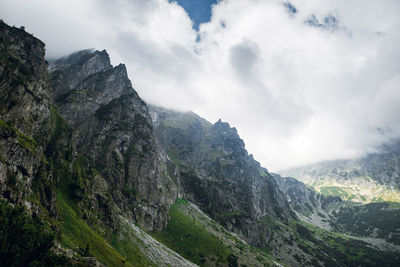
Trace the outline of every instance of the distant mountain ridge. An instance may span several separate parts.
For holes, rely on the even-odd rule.
[[[147,106],[132,87],[124,65],[112,66],[107,51],[84,50],[53,62],[48,70],[44,55],[44,44],[23,30],[8,26],[0,21],[1,52],[0,85],[1,102],[0,125],[0,196],[1,212],[13,209],[14,205],[25,207],[27,215],[47,225],[54,238],[43,251],[47,256],[31,259],[49,266],[58,265],[97,266],[103,264],[110,266],[166,266],[170,264],[178,266],[194,266],[189,261],[172,252],[149,236],[150,231],[158,232],[164,230],[175,214],[170,209],[179,204],[179,198],[191,195],[183,191],[184,172],[179,171],[180,166],[165,154],[156,137]],[[195,232],[200,231],[206,240],[215,240],[215,235],[226,232],[224,241],[215,244],[224,249],[224,253],[199,247],[200,255],[184,255],[192,260],[205,259],[210,264],[236,262],[245,264],[248,260],[255,266],[274,265],[271,257],[265,253],[256,253],[253,248],[221,228],[218,223],[212,222],[213,230],[206,226],[194,225]],[[7,247],[0,247],[0,261],[4,257]],[[239,248],[247,248],[246,258],[241,256]],[[0,232],[1,241],[9,238],[6,233]],[[234,243],[237,248],[231,248],[223,242]],[[187,214],[183,220],[191,220],[192,214]],[[25,234],[16,234],[23,241]],[[270,231],[268,226],[256,226]],[[31,253],[25,249],[20,255]],[[52,254],[51,249],[57,249],[57,254]]]
[[[234,266],[373,266],[379,264],[395,267],[400,255],[370,247],[367,243],[301,222],[297,217],[275,179],[247,151],[236,129],[220,120],[212,124],[192,112],[183,113],[147,105],[133,88],[124,65],[112,66],[107,51],[84,50],[52,62],[50,69],[44,58],[44,43],[21,29],[10,27],[0,20],[0,251],[0,262],[12,266]]]
[[[306,221],[324,228],[367,238],[381,238],[380,245],[385,246],[395,245],[399,251],[400,239],[400,177],[400,140],[393,140],[380,146],[379,151],[356,159],[328,161],[289,169],[273,175],[282,191],[287,195],[289,203],[301,218]],[[379,241],[370,239],[371,243]]]
[[[229,124],[220,120],[213,125],[191,112],[181,113],[151,106],[150,111],[152,115],[156,134],[170,158],[182,166],[181,171],[181,183],[185,196],[213,218],[219,222],[229,230],[237,233],[250,243],[259,246],[265,246],[270,238],[270,229],[260,222],[263,217],[272,216],[286,223],[295,218],[287,205],[286,199],[278,189],[277,185],[266,169],[262,168],[258,162],[253,159],[244,148],[244,142],[239,136],[235,128],[231,128]]]
[[[383,249],[387,249],[400,252],[400,214],[400,203],[379,202],[363,204],[342,199],[341,195],[336,195],[332,194],[326,195],[317,192],[311,187],[291,177],[283,177],[278,174],[272,174],[279,186],[281,190],[287,197],[289,203],[300,219],[307,222],[322,228],[362,238],[368,242],[379,246]]]
[[[400,140],[394,140],[382,145],[379,152],[369,154],[360,158],[348,160],[336,160],[323,162],[279,171],[282,176],[294,177],[308,185],[312,186],[316,191],[328,195],[330,194],[340,196],[344,199],[365,203],[381,201],[396,202],[400,202]]]

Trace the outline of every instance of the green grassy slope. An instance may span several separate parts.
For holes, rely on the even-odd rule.
[[[325,230],[304,222],[292,221],[289,226],[282,224],[276,220],[272,220],[274,235],[274,240],[264,249],[268,252],[276,251],[285,247],[291,247],[292,251],[302,251],[312,256],[311,261],[300,252],[294,255],[298,262],[304,265],[321,266],[376,266],[381,263],[384,266],[397,266],[400,257],[394,253],[381,251],[373,248],[365,242],[353,239],[345,235]]]
[[[219,265],[224,266],[273,266],[275,261],[266,253],[252,247],[247,244],[215,222],[208,217],[192,204],[180,198],[170,209],[169,214],[171,218],[166,228],[160,232],[153,232],[152,236],[186,258],[201,266],[215,266]]]
[[[86,254],[94,257],[108,266],[132,266],[132,264],[128,261],[99,234],[90,227],[83,219],[79,217],[74,209],[69,205],[68,201],[63,194],[59,192],[57,195],[57,204],[61,225],[62,232],[60,240],[62,245],[67,248],[84,251],[88,248]]]

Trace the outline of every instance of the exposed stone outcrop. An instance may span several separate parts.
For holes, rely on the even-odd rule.
[[[146,105],[131,86],[124,64],[112,68],[107,51],[95,51],[85,50],[51,63],[50,80],[48,74],[47,63],[44,59],[44,44],[23,30],[0,23],[1,52],[0,81],[0,146],[0,183],[1,197],[18,204],[27,206],[32,209],[38,208],[27,199],[37,193],[43,206],[56,215],[55,199],[57,183],[66,183],[90,218],[99,212],[105,216],[103,222],[114,228],[118,226],[118,215],[122,214],[130,218],[146,229],[151,230],[164,228],[168,220],[168,209],[178,195],[178,178],[174,175],[175,167],[162,152],[153,134],[152,124]],[[63,181],[65,176],[74,177],[71,181]],[[79,155],[84,156],[90,161],[86,163]],[[92,172],[94,166],[100,173]]]
[[[196,204],[211,217],[219,222],[229,230],[237,233],[251,244],[262,247],[266,245],[271,236],[271,231],[266,222],[266,217],[271,216],[287,223],[290,218],[295,218],[288,205],[285,196],[280,192],[276,183],[266,169],[261,167],[246,150],[243,141],[239,136],[235,128],[231,128],[229,124],[220,120],[213,125],[193,113],[181,113],[155,107],[151,107],[151,112],[158,137],[168,154],[180,167],[181,183],[185,196],[191,201]]]
[[[44,59],[44,43],[27,33],[22,29],[8,26],[0,21],[0,55],[1,59],[0,72],[0,198],[4,197],[12,202],[25,205],[29,208],[34,210],[38,208],[25,200],[32,191],[33,182],[40,172],[44,165],[43,156],[45,146],[49,139],[50,126],[50,102],[47,83],[47,63]],[[45,177],[48,181],[41,183],[47,193],[44,204],[49,210],[54,211],[53,199],[55,195],[49,182],[53,178]]]
[[[92,74],[105,71],[112,69],[108,53],[104,50],[100,52],[100,51],[83,50],[64,57],[53,62],[50,64],[52,70],[51,77],[51,82],[53,90],[52,94],[54,99],[56,99],[63,94],[76,87],[81,82]]]
[[[358,158],[327,161],[321,162],[280,171],[282,175],[294,177],[307,184],[311,184],[315,182],[323,183],[333,181],[344,184],[353,183],[365,184],[367,186],[373,183],[377,183],[391,189],[400,189],[400,139],[394,139],[380,145],[375,153],[370,153]]]
[[[109,69],[110,63],[107,53],[95,51],[91,53],[83,53],[80,59],[73,59],[64,58],[63,65],[58,66],[56,61],[53,68],[57,69],[57,77],[53,73],[52,83],[61,84],[66,78],[69,90],[56,98],[56,104],[61,114],[73,128],[73,138],[80,152],[94,164],[108,184],[114,201],[121,210],[126,213],[146,229],[151,230],[164,228],[168,220],[167,214],[169,207],[175,200],[178,195],[178,188],[172,177],[174,173],[170,173],[167,168],[168,160],[160,148],[153,134],[153,129],[147,106],[140,98],[132,86],[127,74],[125,66],[121,64]],[[71,76],[70,72],[80,74]],[[55,78],[63,77],[60,81]]]
[[[44,44],[22,29],[7,26],[0,20],[0,202],[9,216],[1,216],[3,225],[7,225],[8,218],[18,226],[20,221],[11,214],[16,206],[25,216],[27,228],[38,227],[37,244],[46,243],[43,248],[31,247],[32,251],[41,253],[32,253],[17,244],[15,254],[4,241],[0,255],[27,254],[26,265],[39,264],[35,256],[47,266],[98,266],[104,263],[109,266],[194,265],[151,238],[144,230],[167,230],[180,239],[173,241],[185,246],[185,257],[195,256],[201,264],[215,263],[235,266],[244,263],[256,266],[270,263],[281,266],[264,253],[270,253],[283,262],[294,266],[327,265],[337,266],[362,265],[376,259],[386,263],[398,262],[398,257],[378,252],[354,241],[323,233],[321,229],[308,228],[296,219],[278,185],[297,202],[312,200],[313,196],[304,185],[299,192],[294,190],[297,184],[277,184],[270,174],[247,151],[235,128],[220,120],[213,125],[191,112],[183,113],[147,106],[132,87],[124,65],[112,66],[107,51],[84,50],[50,63],[50,69],[44,59]],[[168,210],[178,197],[189,199],[188,206],[175,215],[195,229],[181,238],[182,228],[167,225],[169,219]],[[194,244],[205,235],[218,237],[215,248],[218,252],[220,243],[225,243],[224,255],[210,251],[211,255],[221,255],[210,260],[194,248],[187,248],[186,244]],[[29,237],[10,227],[2,236],[18,237],[17,243],[32,243]],[[389,204],[362,207],[362,212],[379,207],[378,214],[386,214]],[[397,242],[398,238],[393,238],[397,225],[391,223],[392,231],[387,237]],[[396,180],[397,166],[392,175],[383,176],[382,180]],[[264,250],[256,250],[239,238]],[[341,214],[346,218],[351,211],[343,210]],[[41,234],[49,237],[43,242],[40,238]],[[229,233],[226,229],[235,232],[240,238]],[[350,249],[349,258],[343,248]],[[30,216],[19,206],[25,206]],[[171,212],[171,222],[177,222]],[[198,230],[202,235],[191,235]],[[181,242],[186,236],[190,242]],[[397,210],[390,213],[398,216]],[[224,228],[211,219],[218,221]]]

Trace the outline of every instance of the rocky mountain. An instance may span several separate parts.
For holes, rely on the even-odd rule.
[[[213,124],[208,122],[192,112],[179,112],[158,107],[150,106],[150,113],[152,117],[156,135],[170,158],[178,165],[184,197],[197,205],[213,219],[221,224],[226,229],[233,231],[249,243],[268,252],[277,259],[290,266],[347,266],[366,265],[381,253],[389,255],[393,252],[377,252],[368,247],[369,245],[363,241],[354,240],[334,232],[326,231],[334,228],[323,227],[329,224],[328,220],[319,218],[325,224],[315,228],[308,221],[300,222],[294,212],[300,217],[305,217],[297,209],[304,209],[306,203],[313,201],[309,206],[311,214],[319,210],[323,216],[334,211],[335,205],[339,205],[343,201],[337,197],[321,195],[293,178],[294,184],[278,189],[283,183],[279,180],[275,180],[272,175],[248,154],[236,130],[220,120]],[[168,236],[168,240],[174,239],[169,234],[169,225],[167,229],[161,232],[163,237]],[[299,204],[294,208],[292,200],[287,196],[292,196]],[[181,248],[180,253],[188,252]],[[346,248],[342,253],[339,248]],[[296,189],[302,185],[300,192]],[[266,228],[258,228],[260,224]],[[354,255],[364,255],[359,257]],[[286,200],[290,203],[289,207]]]
[[[331,229],[327,220],[332,214],[343,202],[341,198],[337,196],[325,196],[316,192],[313,188],[291,177],[283,177],[278,174],[272,174],[278,184],[281,191],[285,194],[290,205],[300,218],[306,218],[315,225],[329,230]]]
[[[132,86],[127,74],[125,66],[121,64],[115,67],[111,67],[109,56],[106,51],[89,53],[80,52],[81,56],[79,60],[74,60],[76,53],[62,60],[63,65],[58,65],[56,61],[50,76],[51,86],[56,89],[57,93],[53,95],[55,103],[61,115],[73,129],[72,138],[77,147],[77,151],[86,157],[96,168],[109,185],[108,191],[119,208],[124,211],[147,230],[161,229],[165,227],[168,217],[167,213],[170,205],[175,202],[178,195],[178,188],[176,182],[170,176],[174,176],[173,166],[168,168],[168,164],[173,165],[162,152],[154,137],[151,119],[146,105],[140,98]],[[117,225],[114,221],[110,221],[111,225]]]
[[[170,208],[177,198],[182,196],[178,166],[164,153],[155,136],[147,105],[141,100],[129,81],[124,64],[112,67],[107,52],[85,50],[52,62],[50,69],[44,59],[44,44],[23,30],[1,23],[0,33],[1,41],[1,147],[0,182],[1,220],[2,224],[0,258],[3,263],[10,262],[9,266],[34,263],[51,266],[55,265],[160,266],[192,266],[194,265],[152,238],[146,231],[159,231],[165,229],[171,217]],[[255,265],[274,264],[265,254],[259,253],[237,237],[224,230],[226,237],[221,241],[214,236],[222,234],[222,227],[212,221],[214,229],[195,226],[196,231],[205,229],[202,237],[218,241],[224,248],[224,256],[213,259],[212,255],[219,255],[217,251],[204,251],[201,257],[206,257],[208,263],[241,262],[261,262]],[[241,250],[231,248],[232,241],[237,246],[248,250],[246,258],[240,255]],[[15,241],[16,235],[20,241],[18,246],[11,248],[7,245]],[[20,229],[25,224],[36,231]],[[46,246],[38,246],[42,239],[46,239]],[[195,215],[205,221],[206,215]],[[38,241],[31,236],[43,237]]]
[[[212,124],[191,112],[183,113],[147,105],[132,87],[124,65],[112,66],[107,51],[84,50],[48,63],[44,59],[45,44],[22,29],[8,26],[0,21],[0,262],[8,266],[257,266],[335,266],[373,265],[379,259],[388,266],[395,266],[398,256],[371,247],[366,243],[332,233],[300,221],[273,177],[247,151],[235,128],[222,121]]]
[[[47,83],[47,64],[44,58],[44,43],[28,34],[21,34],[21,30],[9,27],[3,23],[0,23],[1,56],[0,77],[0,102],[1,134],[0,145],[1,149],[0,166],[0,187],[2,196],[19,205],[32,206],[25,201],[32,191],[35,184],[38,170],[42,169],[45,164],[45,148],[42,144],[47,143],[50,138],[51,123],[50,119],[51,109]],[[48,193],[43,197],[44,204],[50,211],[54,212],[54,194],[50,183],[53,177],[46,177],[46,183],[51,187],[41,188]]]
[[[157,136],[170,158],[175,161],[180,168],[181,184],[186,198],[197,205],[205,212],[229,230],[235,232],[251,244],[260,247],[265,246],[271,238],[271,231],[265,222],[266,218],[271,216],[287,224],[290,219],[296,218],[289,208],[285,197],[279,190],[277,185],[268,171],[264,168],[247,153],[243,140],[239,136],[235,128],[231,128],[229,124],[220,120],[213,125],[193,113],[182,113],[171,111],[162,108],[150,107]]]
[[[356,159],[327,161],[306,166],[302,166],[285,170],[279,171],[280,175],[294,177],[308,185],[312,186],[317,191],[327,195],[335,195],[340,196],[344,199],[363,203],[367,203],[379,201],[400,202],[400,140],[393,140],[382,145],[378,148],[378,152],[372,153]]]
[[[168,174],[168,159],[161,151],[153,135],[151,123],[146,106],[131,86],[124,66],[111,67],[107,52],[83,52],[77,61],[76,55],[63,60],[61,65],[55,65],[49,74],[47,63],[44,59],[44,44],[23,30],[8,26],[1,21],[0,25],[1,51],[0,86],[1,102],[1,150],[0,177],[1,201],[7,204],[2,211],[2,219],[14,213],[13,207],[24,206],[34,221],[20,213],[20,220],[25,221],[39,232],[38,236],[45,236],[49,233],[54,233],[55,246],[50,240],[43,256],[35,259],[38,241],[34,238],[25,240],[32,252],[21,248],[2,247],[2,262],[9,254],[20,257],[12,259],[16,266],[34,262],[51,266],[55,264],[92,264],[91,258],[81,258],[89,255],[95,257],[94,264],[98,261],[111,266],[129,265],[130,252],[135,251],[137,263],[149,262],[142,247],[134,246],[128,241],[118,247],[108,245],[119,236],[123,222],[137,223],[146,230],[163,229],[168,221],[168,209],[178,195],[177,186]],[[1,234],[2,243],[12,242],[14,235],[29,238],[29,230],[16,228]],[[68,96],[60,103],[57,96],[65,94],[76,97],[81,101],[73,102]],[[183,257],[180,265],[190,265]],[[71,107],[66,106],[67,101],[71,101]],[[174,260],[175,255],[166,253]],[[102,113],[106,108],[107,114]],[[67,120],[60,114],[59,109]]]
[[[381,145],[375,153],[371,153],[357,159],[328,161],[281,171],[282,175],[294,177],[297,179],[274,175],[282,191],[286,193],[293,208],[302,215],[306,221],[326,228],[364,238],[371,243],[378,243],[383,247],[399,246],[400,233],[398,227],[400,223],[399,209],[400,195],[399,164],[400,140],[391,140]],[[298,199],[299,195],[306,196],[306,199]],[[399,247],[393,248],[399,251]]]
[[[335,195],[316,192],[312,187],[301,182],[291,177],[283,177],[278,174],[272,174],[281,190],[287,197],[289,203],[300,219],[306,222],[322,228],[328,230],[354,236],[374,245],[378,245],[382,249],[400,252],[400,230],[398,227],[400,224],[400,207],[399,203],[383,202],[375,202],[364,204],[347,200],[341,195]]]

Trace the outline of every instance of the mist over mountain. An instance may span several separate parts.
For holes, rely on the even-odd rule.
[[[280,174],[293,177],[319,190],[323,190],[323,186],[330,185],[340,187],[349,193],[349,198],[351,197],[360,202],[368,202],[381,200],[398,202],[399,198],[400,172],[399,167],[400,143],[399,139],[384,143],[380,146],[378,152],[368,154],[362,157],[353,159],[329,161],[294,168],[280,171]]]
[[[239,130],[220,119],[213,124],[193,112],[182,112],[147,104],[133,87],[125,64],[113,65],[106,50],[82,50],[48,63],[45,59],[45,44],[21,28],[11,27],[1,21],[0,26],[0,230],[0,263],[11,266],[255,266],[396,266],[400,259],[398,226],[399,212],[398,199],[398,146],[390,145],[385,150],[356,161],[360,173],[354,181],[359,185],[363,176],[367,185],[374,184],[393,193],[363,199],[363,191],[353,194],[336,186],[315,183],[313,189],[294,179],[272,175],[247,151]],[[325,179],[326,167],[316,172],[323,181],[342,183],[354,179],[345,171],[336,171],[342,178]],[[384,216],[386,220],[373,220]]]
[[[381,145],[377,152],[371,153],[359,158],[344,160],[327,161],[280,171],[280,174],[273,174],[280,188],[287,196],[290,205],[302,219],[323,228],[357,236],[379,246],[393,249],[398,251],[400,233],[398,229],[400,222],[399,204],[400,200],[399,179],[399,170],[400,140],[394,139]]]
[[[400,96],[398,88],[400,81],[398,56],[400,19],[398,15],[400,4],[395,0],[388,0],[384,2],[367,0],[339,1],[272,0],[268,1],[241,0],[215,1],[122,0],[110,2],[99,0],[79,1],[75,0],[63,1],[41,0],[40,4],[33,0],[18,1],[4,0],[0,2],[0,15],[9,25],[23,26],[46,43],[47,59],[56,59],[85,48],[106,49],[114,66],[123,62],[136,90],[147,103],[182,111],[192,110],[209,121],[215,122],[220,118],[235,126],[246,143],[246,149],[264,166],[273,171],[328,160],[358,157],[374,151],[381,143],[400,136],[399,106]]]

